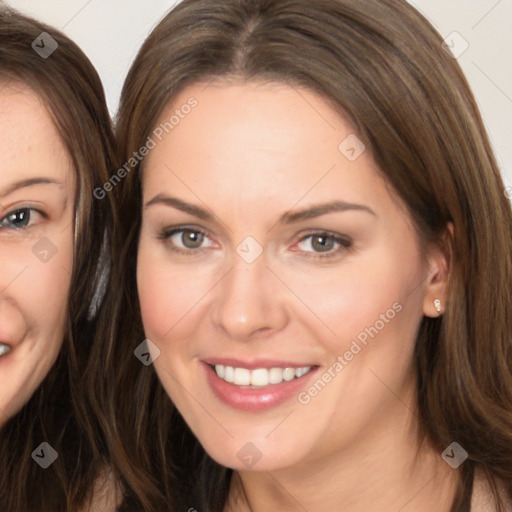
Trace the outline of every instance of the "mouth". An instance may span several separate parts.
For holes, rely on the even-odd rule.
[[[271,409],[297,398],[300,391],[306,387],[308,382],[317,371],[319,366],[314,364],[302,365],[288,362],[264,361],[249,363],[227,359],[225,360],[216,360],[202,361],[206,374],[207,383],[216,398],[229,407],[243,411],[260,412]]]
[[[1,357],[8,354],[11,350],[12,349],[11,346],[5,343],[0,342],[0,357]]]
[[[275,367],[250,369],[242,367],[237,367],[220,364],[211,364],[210,366],[215,372],[217,376],[225,382],[249,389],[256,389],[279,384],[301,378],[310,372],[314,366],[292,367]]]

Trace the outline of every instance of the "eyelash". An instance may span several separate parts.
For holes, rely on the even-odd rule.
[[[34,212],[40,215],[44,218],[48,218],[45,213],[37,209],[29,207],[20,207],[22,208],[17,208],[5,214],[0,220],[0,229],[9,229],[15,231],[23,230],[27,229],[31,226],[33,213]],[[27,212],[28,216],[27,225],[21,226],[22,227],[3,226],[9,217],[20,213],[21,212]]]
[[[301,251],[310,254],[304,257],[315,260],[325,260],[333,258],[339,255],[341,252],[349,250],[352,248],[352,242],[348,239],[327,231],[313,231],[302,237],[297,243],[300,243],[309,238],[320,237],[324,237],[340,245],[339,249],[335,251],[330,251],[326,253],[314,253],[314,255],[310,255],[312,251]],[[185,226],[181,226],[167,230],[163,230],[157,237],[165,242],[166,242],[174,235],[178,233],[183,233],[187,231],[193,233],[200,234],[206,237],[208,236],[203,230]],[[170,243],[168,243],[169,249],[174,252],[186,256],[193,256],[207,249],[181,249]]]

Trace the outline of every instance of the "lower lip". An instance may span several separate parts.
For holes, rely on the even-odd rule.
[[[219,400],[233,408],[246,411],[257,412],[270,409],[279,405],[293,397],[296,397],[306,384],[307,380],[316,372],[317,368],[314,368],[302,377],[261,388],[251,389],[242,387],[229,383],[218,377],[216,373],[208,364],[204,363],[207,379],[212,390]]]

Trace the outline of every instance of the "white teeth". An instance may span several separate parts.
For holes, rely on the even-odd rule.
[[[11,347],[9,345],[2,343],[0,343],[0,357],[10,352],[11,351]]]
[[[232,367],[226,366],[224,370],[224,377],[221,377],[222,378],[227,382],[229,383],[233,383],[234,381],[234,368]],[[220,377],[220,376],[219,373],[217,373],[219,376]]]
[[[266,369],[256,369],[251,372],[251,385],[256,386],[263,386],[268,385],[269,379],[269,371]]]
[[[283,369],[281,368],[271,368],[269,372],[269,383],[272,384],[276,384],[282,382],[283,378]]]
[[[235,368],[234,371],[234,379],[233,383],[240,386],[244,385],[245,386],[250,385],[251,381],[251,371],[247,369],[243,368]]]
[[[295,377],[299,378],[306,373],[307,373],[308,370],[305,370],[305,368],[298,368],[296,369],[295,370]]]
[[[285,368],[285,369],[283,372],[283,379],[286,381],[290,381],[294,379],[295,375],[295,370],[292,368]]]
[[[307,366],[299,368],[293,368],[289,367],[285,368],[274,367],[269,369],[261,368],[251,370],[244,368],[238,368],[222,365],[214,365],[215,371],[218,377],[228,382],[240,386],[245,386],[264,387],[270,384],[278,384],[284,381],[290,381],[295,378],[299,378],[306,374],[311,370],[312,366]]]

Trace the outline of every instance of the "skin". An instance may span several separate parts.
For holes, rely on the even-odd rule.
[[[0,358],[0,425],[16,413],[25,404],[48,373],[57,356],[63,341],[73,256],[75,179],[70,160],[47,110],[37,95],[24,85],[9,83],[0,86],[0,153],[2,157],[0,176],[0,341],[14,346],[9,354]],[[50,183],[26,182],[43,178]],[[57,253],[49,257],[56,248]]]
[[[226,510],[339,510],[339,503],[352,512],[373,510],[398,511],[449,510],[457,475],[427,443],[419,449],[413,352],[416,333],[423,315],[438,316],[433,299],[444,301],[449,261],[438,247],[423,251],[405,208],[383,180],[368,150],[351,162],[338,149],[338,144],[355,131],[328,103],[310,91],[273,83],[232,83],[195,84],[182,91],[165,110],[157,125],[194,95],[199,105],[150,151],[143,170],[143,205],[162,193],[206,208],[215,214],[215,221],[206,221],[162,203],[144,207],[138,254],[137,280],[145,333],[162,351],[153,364],[164,387],[207,452],[220,464],[237,470],[232,481],[231,503]],[[396,302],[403,308],[306,406],[294,398],[264,412],[240,411],[222,403],[208,386],[201,360],[215,356],[250,360],[266,358],[318,365],[319,372],[303,386],[305,390],[347,350],[356,336],[374,323]],[[281,214],[332,200],[341,200],[369,207],[375,214],[354,210],[334,213],[288,225],[277,223]],[[329,245],[330,259],[312,259],[307,256],[324,254],[308,234],[326,231],[352,239],[351,248]],[[200,249],[186,249],[182,233],[163,240],[160,233],[183,225],[206,233]],[[236,253],[237,246],[250,234],[263,249],[263,254],[249,265]],[[248,441],[257,446],[262,456],[250,470],[236,455]],[[186,256],[172,251],[171,246],[190,251]]]

